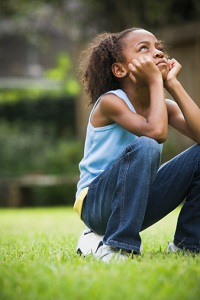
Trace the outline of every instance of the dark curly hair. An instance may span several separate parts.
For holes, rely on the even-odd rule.
[[[113,63],[118,62],[125,62],[125,59],[123,55],[123,50],[125,46],[125,39],[128,34],[133,31],[139,30],[142,28],[131,28],[118,33],[103,33],[98,35],[89,46],[87,50],[83,52],[80,58],[79,71],[80,71],[81,79],[85,87],[85,91],[89,94],[90,98],[90,104],[94,104],[100,95],[110,90],[119,89],[119,84],[115,76],[113,75],[111,67]]]

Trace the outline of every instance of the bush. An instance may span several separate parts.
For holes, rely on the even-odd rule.
[[[47,127],[48,128],[52,127],[54,131],[57,136],[67,136],[72,137],[75,133],[75,98],[67,96],[51,97],[48,95],[42,97],[34,99],[25,98],[21,98],[13,102],[0,102],[0,120],[14,124],[19,123],[26,128],[28,126],[32,126],[32,124],[40,124],[43,128]]]
[[[24,201],[21,205],[26,207],[29,206],[58,206],[69,205],[73,205],[75,198],[76,188],[76,184],[74,183],[75,184],[65,185],[56,186],[44,187],[33,187],[31,190],[30,196],[28,198],[24,199]]]
[[[23,130],[21,128],[19,124],[14,126],[4,122],[0,127],[0,145],[1,143],[0,151],[1,163],[0,176],[10,176],[23,175],[29,173],[65,174],[78,174],[78,164],[82,155],[82,146],[80,142],[74,139],[63,139],[65,138],[56,139],[50,128],[44,128],[38,125],[33,125]]]
[[[28,174],[37,174],[70,175],[74,175],[78,174],[78,164],[82,156],[83,147],[80,142],[75,139],[66,139],[62,138],[56,139],[54,132],[52,132],[52,128],[44,128],[38,124],[22,129],[19,124],[12,125],[4,122],[0,126],[0,154],[1,160],[0,177],[16,177]],[[76,189],[76,182],[68,184],[64,184],[56,186],[38,187],[32,186],[31,188],[27,189],[21,200],[21,206],[37,206],[60,205],[71,205],[74,201]],[[2,204],[3,202],[6,207],[8,204],[6,199],[1,199]]]

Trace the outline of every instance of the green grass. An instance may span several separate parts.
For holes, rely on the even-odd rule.
[[[0,209],[0,300],[7,300],[67,300],[71,299],[76,300],[89,299],[114,300],[145,299],[152,300],[180,300],[195,300],[200,299],[200,255],[166,253],[167,241],[172,241],[178,210],[174,211],[164,219],[142,233],[144,251],[143,255],[118,263],[114,261],[108,264],[96,260],[92,257],[83,258],[75,254],[75,249],[77,240],[84,226],[75,213],[71,208],[37,208],[33,209]]]

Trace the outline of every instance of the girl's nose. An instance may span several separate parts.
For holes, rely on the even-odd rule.
[[[160,58],[164,57],[164,54],[162,50],[156,49],[155,48],[154,56],[157,57],[162,57]]]

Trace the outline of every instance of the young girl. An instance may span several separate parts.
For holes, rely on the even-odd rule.
[[[178,249],[200,252],[200,120],[200,111],[198,107],[186,92],[177,78],[182,66],[174,59],[168,59],[163,44],[151,33],[143,29],[132,28],[122,32],[113,34],[105,33],[98,36],[84,54],[83,69],[83,82],[88,93],[93,107],[89,118],[83,159],[80,163],[80,178],[77,188],[76,201],[74,207],[88,228],[82,235],[78,247],[79,252],[88,252],[90,248],[90,240],[89,236],[91,232],[91,243],[95,235],[102,235],[102,240],[95,249],[91,247],[94,255],[105,261],[109,261],[112,257],[119,258],[124,258],[130,253],[141,253],[141,243],[140,232],[160,220],[185,200],[178,219],[174,240],[170,245],[171,252]],[[167,139],[168,129],[168,124],[180,132],[193,140],[196,144],[160,167],[162,144]],[[164,98],[164,88],[170,93],[174,101]]]

